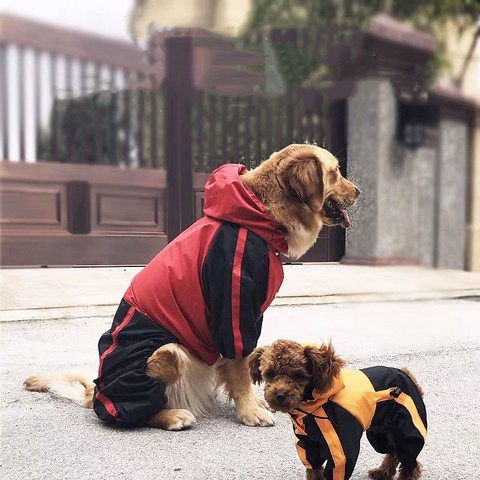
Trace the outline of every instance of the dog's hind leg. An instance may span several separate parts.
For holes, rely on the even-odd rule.
[[[195,422],[197,418],[206,416],[209,412],[214,401],[214,380],[215,370],[194,357],[185,348],[178,344],[172,343],[159,348],[148,358],[145,371],[147,375],[165,384],[165,391],[166,403],[165,408],[149,418],[148,424],[153,427],[169,430],[180,430],[191,427]]]
[[[372,469],[368,471],[368,476],[374,480],[391,480],[396,473],[399,461],[395,455],[391,454],[385,455],[381,464],[378,468]]]
[[[167,385],[177,382],[186,372],[188,360],[187,354],[178,346],[176,344],[170,343],[159,348],[148,358],[145,370],[147,375],[156,379]]]
[[[272,426],[276,423],[273,414],[267,410],[265,401],[256,397],[253,392],[251,382],[250,374],[248,368],[248,358],[243,358],[239,359],[224,359],[217,367],[217,384],[224,388],[229,398],[233,400],[236,407],[238,419],[247,426]]]
[[[402,464],[400,467],[400,472],[398,478],[398,480],[416,480],[420,479],[421,475],[421,465],[417,460],[415,468],[411,469],[406,468]]]

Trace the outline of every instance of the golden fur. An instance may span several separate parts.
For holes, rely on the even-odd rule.
[[[339,210],[353,205],[359,193],[357,188],[340,174],[337,159],[328,151],[317,146],[305,144],[292,144],[273,154],[256,168],[243,174],[241,178],[244,183],[258,198],[272,218],[285,227],[289,256],[294,259],[304,254],[314,243],[323,224],[337,225],[343,222]],[[216,388],[223,388],[228,396],[235,403],[238,419],[244,424],[254,426],[273,426],[275,421],[264,400],[256,398],[253,392],[246,358],[236,360],[220,359],[214,367],[207,367],[180,345],[170,344],[159,348],[147,361],[146,373],[166,383],[167,407],[151,418],[149,424],[154,427],[171,430],[178,430],[190,427],[197,417],[207,415]],[[34,391],[49,391],[70,399],[86,407],[92,408],[93,383],[75,375],[36,375],[25,380],[25,388]]]
[[[326,212],[324,207],[326,199],[340,207],[351,207],[360,193],[357,187],[341,175],[337,159],[327,150],[314,145],[302,144],[292,144],[274,153],[256,168],[246,173],[241,177],[246,186],[253,191],[270,215],[287,230],[288,256],[296,260],[313,246],[323,225],[331,226],[340,224],[341,220],[332,218]]]
[[[264,393],[266,401],[273,410],[286,413],[301,407],[306,388],[314,388],[320,393],[326,392],[332,387],[334,380],[339,374],[345,363],[341,358],[337,356],[331,344],[311,345],[303,345],[290,340],[277,340],[271,346],[257,347],[249,357],[249,366],[251,378],[254,383],[264,382]],[[391,480],[396,473],[399,462],[395,455],[387,454],[384,458],[382,463],[378,468],[369,470],[369,476],[374,480]],[[400,466],[399,480],[418,480],[421,475],[421,466],[418,461],[416,466],[412,471]],[[324,480],[323,468],[314,470],[307,468],[306,475],[307,480]],[[423,397],[423,391],[415,378],[407,368],[402,369],[412,380]]]

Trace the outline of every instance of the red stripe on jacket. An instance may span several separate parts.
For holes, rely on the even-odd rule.
[[[95,396],[96,399],[102,403],[107,411],[114,419],[118,421],[119,419],[119,415],[112,401],[107,397],[98,391]]]
[[[118,336],[121,330],[129,323],[135,313],[135,309],[132,305],[127,312],[124,318],[120,324],[115,328],[112,334],[112,343],[108,349],[106,349],[100,357],[99,365],[98,374],[99,379],[101,379],[104,360],[109,354],[113,352],[118,345]],[[114,405],[111,400],[100,392],[95,393],[95,398],[102,403],[109,414],[117,420],[119,419],[119,415]]]
[[[233,339],[235,358],[241,358],[243,351],[243,345],[240,327],[240,302],[241,286],[242,264],[243,255],[247,236],[247,230],[244,228],[240,228],[238,235],[234,257],[232,272],[231,310]]]
[[[100,356],[98,373],[98,377],[101,378],[102,374],[102,370],[104,361],[107,355],[114,351],[118,344],[118,336],[121,330],[129,323],[135,312],[135,309],[132,305],[127,312],[124,318],[120,324],[115,328],[112,334],[112,343],[110,347],[104,351],[102,355]]]

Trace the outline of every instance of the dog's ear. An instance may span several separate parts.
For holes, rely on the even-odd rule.
[[[263,347],[258,347],[251,353],[248,359],[248,365],[250,373],[251,378],[254,384],[259,384],[262,382],[262,378],[260,370],[260,361],[261,357],[264,352],[265,348]]]
[[[324,195],[324,189],[322,167],[320,161],[312,155],[305,155],[289,159],[284,171],[284,176],[283,181],[301,201],[314,211],[320,211],[323,205]]]
[[[315,389],[322,393],[327,391],[332,387],[334,380],[339,374],[341,370],[345,365],[345,361],[336,355],[335,351],[331,344],[331,343],[318,346],[304,346],[304,354],[308,361],[312,374],[312,383]]]

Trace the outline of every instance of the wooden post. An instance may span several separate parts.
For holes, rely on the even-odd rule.
[[[193,223],[193,182],[191,144],[191,103],[193,90],[192,81],[193,61],[192,40],[190,36],[168,37],[165,41],[165,69],[166,73],[164,84],[165,112],[164,149],[167,173],[167,234],[169,242],[176,237],[179,233]]]

